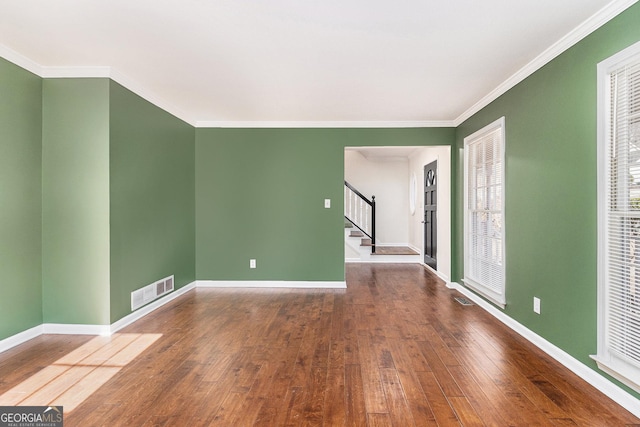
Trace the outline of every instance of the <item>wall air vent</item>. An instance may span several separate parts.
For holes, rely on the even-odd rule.
[[[133,311],[166,294],[174,290],[174,277],[172,274],[171,276],[161,279],[153,283],[136,290],[131,293],[131,310]]]

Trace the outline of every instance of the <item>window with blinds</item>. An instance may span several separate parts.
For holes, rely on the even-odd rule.
[[[464,227],[465,244],[464,249],[464,280],[466,284],[501,306],[505,305],[504,218],[504,117],[464,139],[465,222]]]
[[[595,358],[600,367],[635,389],[640,391],[640,71],[640,43],[632,50],[626,50],[599,65],[599,174],[599,182],[605,183],[599,189],[599,272],[598,317],[599,321],[598,354]]]

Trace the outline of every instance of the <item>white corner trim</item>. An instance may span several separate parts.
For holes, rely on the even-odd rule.
[[[197,288],[289,288],[312,289],[346,289],[346,281],[260,281],[243,281],[245,280],[231,281],[199,280],[195,282]]]
[[[467,288],[456,282],[451,282],[447,284],[448,288],[457,290],[504,324],[516,332],[597,389],[636,416],[640,418],[640,400],[616,385],[563,350],[548,341],[512,318],[508,316]]]
[[[110,325],[110,335],[125,327],[144,317],[148,314],[186,293],[195,288],[196,282],[194,281],[160,298],[155,301],[140,308],[134,311],[128,315]]]
[[[110,329],[109,325],[98,325],[76,324],[52,324],[46,323],[42,325],[43,330],[43,334],[57,334],[80,335],[93,335],[110,336]]]
[[[555,58],[573,46],[599,28],[637,2],[639,0],[615,0],[600,10],[548,48],[501,84],[482,98],[453,121],[455,128],[473,115],[541,68]]]
[[[107,66],[84,66],[62,67],[52,67],[42,66],[40,76],[43,78],[110,78],[112,70]]]
[[[442,127],[454,127],[454,121],[196,121],[194,126],[197,128],[419,128]]]
[[[41,335],[43,330],[43,325],[39,325],[19,333],[11,336],[0,341],[0,353],[1,353],[26,342]]]

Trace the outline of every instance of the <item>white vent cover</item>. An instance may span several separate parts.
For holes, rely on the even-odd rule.
[[[171,276],[161,279],[153,283],[136,290],[131,293],[131,310],[133,311],[150,302],[174,290],[174,277],[172,274]]]

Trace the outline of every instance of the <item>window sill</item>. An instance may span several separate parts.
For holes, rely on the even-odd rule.
[[[472,280],[465,277],[462,281],[464,285],[477,293],[499,307],[504,310],[506,306],[506,303],[504,299],[504,295],[491,295],[494,294],[483,286]]]
[[[613,356],[605,357],[597,355],[591,355],[590,357],[596,362],[599,369],[629,387],[635,391],[640,393],[640,383],[631,379],[632,378],[636,379],[640,378],[640,369],[639,369],[624,361]]]

